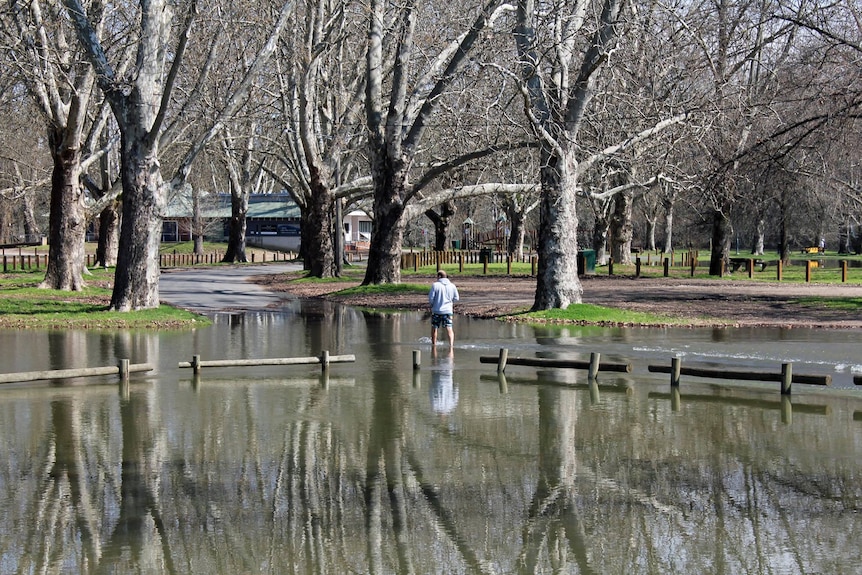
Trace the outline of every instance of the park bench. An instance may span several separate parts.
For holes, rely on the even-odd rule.
[[[764,260],[748,258],[729,258],[730,268],[731,266],[730,272],[733,273],[742,267],[747,271],[749,270],[748,266],[752,264],[759,267],[762,273],[770,263]]]
[[[810,247],[801,248],[800,251],[801,254],[819,254],[825,252],[825,248],[821,247],[812,246]]]

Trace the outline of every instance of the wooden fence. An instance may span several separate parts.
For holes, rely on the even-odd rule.
[[[224,252],[210,252],[201,255],[189,253],[170,253],[160,254],[159,261],[161,268],[191,267],[198,265],[210,265],[220,263],[224,256]],[[19,253],[14,255],[2,254],[2,273],[30,270],[37,270],[47,267],[48,255],[43,252],[35,252],[30,254]],[[261,263],[285,261],[292,261],[298,256],[292,252],[271,252],[263,251],[258,258],[258,251],[250,251],[250,263]],[[92,267],[96,265],[96,258],[94,254],[86,254],[86,267]]]

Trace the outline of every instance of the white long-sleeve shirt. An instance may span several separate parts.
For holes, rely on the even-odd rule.
[[[429,301],[432,313],[439,314],[453,314],[453,303],[459,301],[459,294],[456,286],[447,278],[440,278],[432,284],[429,294]]]

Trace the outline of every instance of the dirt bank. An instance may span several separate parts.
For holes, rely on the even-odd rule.
[[[862,297],[862,285],[768,283],[743,281],[613,277],[598,275],[582,278],[583,302],[587,303],[685,318],[698,325],[773,326],[799,327],[862,328],[862,318],[856,311],[833,309],[804,299],[815,297]],[[525,310],[532,305],[535,293],[535,278],[523,276],[517,277],[483,276],[459,277],[454,274],[451,278],[458,287],[462,299],[456,306],[456,313],[480,317],[499,317]],[[267,276],[258,279],[271,290],[289,293],[298,297],[322,297],[350,305],[394,309],[427,309],[427,300],[423,294],[342,296],[331,292],[346,288],[345,284],[318,284],[285,280],[284,276]],[[431,283],[434,277],[408,276],[404,281],[415,283]]]

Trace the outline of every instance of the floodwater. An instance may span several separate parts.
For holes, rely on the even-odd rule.
[[[323,302],[292,302],[274,313],[218,314],[213,327],[190,332],[132,332],[34,331],[0,332],[0,372],[114,365],[123,358],[156,366],[153,372],[135,375],[124,393],[113,376],[0,387],[0,484],[0,573],[400,573],[745,574],[858,573],[862,532],[862,393],[853,386],[853,373],[862,373],[860,331],[637,329],[528,326],[456,317],[456,349],[431,351],[423,314],[372,314]],[[777,383],[725,382],[684,377],[678,390],[671,390],[668,375],[648,372],[647,365],[668,364],[675,355],[686,365],[778,371],[782,362],[793,362],[794,373],[832,374],[832,388],[794,384],[791,397],[782,397]],[[632,363],[631,373],[600,373],[598,385],[588,385],[584,371],[510,365],[502,377],[479,357],[496,357],[502,347],[513,357],[587,358],[596,351],[607,361]],[[203,369],[198,377],[176,365],[192,359],[315,357],[325,349],[333,355],[355,354],[356,362],[332,364],[326,376],[314,365]],[[420,368],[413,370],[414,350],[419,350]]]

